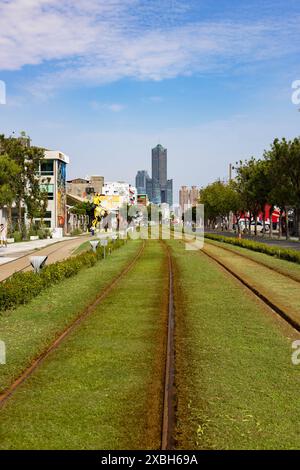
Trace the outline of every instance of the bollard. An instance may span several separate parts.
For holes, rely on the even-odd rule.
[[[35,273],[39,273],[45,264],[48,258],[48,256],[34,256],[30,258],[31,267],[32,266],[33,268]]]
[[[94,253],[96,253],[97,248],[99,244],[99,240],[94,240],[90,241],[90,244]]]
[[[104,260],[106,257],[106,248],[108,244],[108,240],[106,239],[101,239],[100,241],[101,245],[104,249]]]

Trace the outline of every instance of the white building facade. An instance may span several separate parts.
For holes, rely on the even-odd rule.
[[[41,182],[41,188],[48,193],[48,199],[46,215],[43,220],[44,225],[51,229],[53,236],[58,238],[63,236],[67,230],[67,215],[66,192],[66,174],[67,164],[69,164],[69,157],[60,151],[46,150],[44,158],[40,164],[40,167],[38,172]],[[39,219],[34,219],[34,221],[39,221]]]
[[[132,205],[137,204],[137,188],[125,182],[106,182],[103,187],[102,194],[105,196],[119,196],[121,205],[125,204]]]

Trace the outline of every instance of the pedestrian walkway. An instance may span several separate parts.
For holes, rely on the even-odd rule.
[[[71,256],[75,249],[83,243],[88,237],[88,235],[84,236],[76,237],[67,237],[60,239],[40,240],[29,242],[16,243],[14,247],[2,248],[0,250],[0,258],[2,262],[0,265],[0,282],[6,279],[16,272],[23,270],[25,271],[31,269],[29,257],[33,255],[48,256],[47,265]]]
[[[8,244],[8,247],[0,247],[0,266],[6,263],[19,258],[35,250],[40,249],[58,242],[65,239],[44,239],[42,240],[38,240]]]

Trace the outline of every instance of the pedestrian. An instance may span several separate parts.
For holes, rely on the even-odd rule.
[[[0,246],[3,247],[3,246],[7,247],[7,224],[3,224],[3,222],[0,226]]]

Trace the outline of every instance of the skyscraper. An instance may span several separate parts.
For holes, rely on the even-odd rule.
[[[165,188],[167,183],[167,149],[164,149],[160,144],[158,145],[152,149],[152,179],[153,179],[157,180],[161,187]],[[167,201],[162,201],[165,202]]]
[[[150,178],[147,171],[145,170],[139,170],[137,173],[135,181],[136,181],[136,184],[135,185],[137,189],[137,193],[140,194],[147,194],[147,180],[150,180]]]
[[[157,203],[155,204],[167,203],[171,206],[173,203],[173,180],[167,180],[167,150],[160,144],[152,149],[152,202]]]
[[[173,179],[167,179],[167,150],[160,144],[152,149],[152,178],[150,178],[146,170],[138,170],[136,177],[136,185],[138,194],[147,194],[150,201],[156,204],[168,203],[171,207],[173,204]]]

